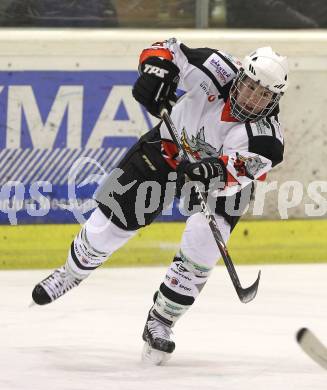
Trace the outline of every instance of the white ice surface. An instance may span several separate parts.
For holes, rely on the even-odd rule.
[[[35,283],[47,276],[50,271],[0,271],[0,390],[159,390],[163,389],[186,390],[318,390],[327,389],[327,373],[302,352],[295,341],[295,332],[302,326],[310,327],[327,345],[327,265],[261,266],[262,276],[257,298],[252,303],[242,304],[237,298],[225,268],[217,267],[195,304],[176,325],[174,332],[177,346],[174,355],[165,367],[144,367],[139,360],[143,344],[141,335],[147,312],[151,304],[152,295],[164,276],[165,268],[109,269],[98,269],[76,289],[54,303],[43,307],[36,306],[29,308],[31,291]],[[237,267],[242,284],[247,285],[254,281],[259,267]]]

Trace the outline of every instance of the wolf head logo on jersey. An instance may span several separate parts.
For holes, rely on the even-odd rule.
[[[238,153],[237,154],[237,158],[234,163],[234,168],[236,169],[238,176],[246,176],[253,180],[260,170],[264,168],[267,164],[262,162],[259,156],[258,155],[251,157],[247,157],[243,156]]]
[[[193,135],[190,139],[184,127],[182,131],[181,141],[183,145],[187,152],[193,156],[196,160],[201,159],[208,157],[217,157],[221,155],[222,148],[218,151],[211,145],[205,141],[204,127],[202,127],[197,133],[195,137]]]

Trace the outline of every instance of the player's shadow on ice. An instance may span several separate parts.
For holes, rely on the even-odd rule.
[[[159,367],[144,365],[141,360],[141,343],[140,346],[140,351],[135,351],[135,347],[131,352],[126,349],[98,348],[94,347],[90,348],[78,346],[52,346],[40,348],[33,348],[32,352],[29,348],[29,352],[35,354],[34,358],[41,359],[44,367],[45,364],[48,370],[91,373],[95,372],[99,373],[103,372],[107,376],[122,376],[125,374],[134,376],[133,373],[138,376],[142,377],[141,373],[144,369],[144,375],[148,375],[151,369],[173,370],[178,368],[179,376],[182,376],[185,368],[185,375],[190,375],[186,371],[191,368],[194,375],[203,375],[203,369],[206,368],[209,370],[214,369],[216,373],[219,368],[225,368],[231,363],[234,367],[235,363],[225,362],[222,360],[217,361],[217,357],[213,355],[212,360],[207,359],[181,356],[177,353],[163,366]]]

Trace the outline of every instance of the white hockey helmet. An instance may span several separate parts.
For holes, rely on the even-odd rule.
[[[244,58],[242,65],[235,79],[230,91],[231,105],[231,114],[237,119],[243,122],[248,121],[255,121],[267,116],[271,113],[288,87],[288,67],[287,58],[279,55],[273,51],[271,47],[263,47],[258,49]],[[248,79],[252,79],[252,85],[249,85]],[[253,82],[255,82],[256,88],[254,88]]]

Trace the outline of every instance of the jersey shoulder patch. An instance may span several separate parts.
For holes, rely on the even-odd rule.
[[[249,140],[249,151],[263,156],[271,160],[273,167],[278,164],[283,160],[284,148],[284,143],[282,131],[280,123],[277,116],[264,118],[256,122],[250,123],[246,123],[246,128]]]
[[[209,70],[214,76],[222,87],[223,87],[234,79],[236,74],[235,72],[235,68],[230,65],[233,64],[229,61],[227,62],[225,57],[219,52],[214,52],[204,61],[203,66]]]
[[[274,115],[269,117],[263,118],[256,122],[246,123],[246,127],[249,137],[262,136],[270,136],[279,139],[282,144],[283,142],[283,134],[282,127],[278,119],[278,115]]]
[[[206,74],[210,78],[225,101],[227,101],[229,95],[229,91],[238,69],[234,62],[223,53],[217,50],[209,48],[189,48],[185,45],[181,43],[180,47],[187,59],[189,63],[196,67]]]

